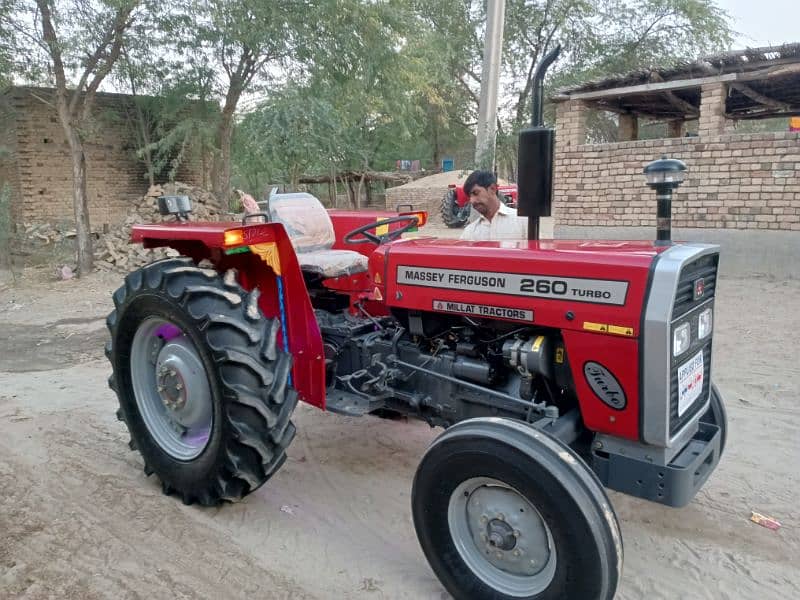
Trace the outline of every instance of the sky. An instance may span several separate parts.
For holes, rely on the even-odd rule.
[[[732,49],[774,45],[793,42],[800,42],[800,0],[717,0],[717,4],[731,16],[732,27],[737,33]]]

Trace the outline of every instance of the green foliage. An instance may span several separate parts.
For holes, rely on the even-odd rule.
[[[185,80],[163,85],[156,96],[137,98],[149,132],[147,139],[137,153],[140,160],[149,156],[156,179],[166,179],[173,181],[180,166],[191,157],[209,155],[215,146],[216,127],[219,116],[218,106],[212,100],[207,87]]]
[[[268,100],[243,118],[238,127],[233,150],[237,186],[261,193],[271,181],[289,182],[294,186],[301,175],[308,172],[323,172],[343,158],[337,151],[337,133],[342,127],[334,108],[328,101],[310,94],[308,89],[295,86],[288,86],[272,95]]]
[[[300,176],[349,169],[392,169],[397,159],[421,159],[424,166],[434,169],[445,155],[471,155],[478,104],[485,23],[485,0],[290,0],[282,2],[211,0],[176,0],[170,3],[141,2],[113,82],[137,96],[130,121],[139,138],[137,154],[154,177],[171,177],[190,151],[213,157],[215,187],[226,188],[226,172],[231,173],[235,184],[260,193],[269,182],[296,183]],[[497,154],[502,171],[514,173],[517,132],[529,120],[533,66],[559,41],[565,50],[547,80],[547,90],[644,66],[669,64],[726,47],[732,39],[727,15],[711,0],[506,0]],[[37,22],[33,0],[0,0],[0,84],[3,77],[3,57],[11,57],[27,81],[45,81],[49,73],[42,46],[30,43],[28,26]],[[97,36],[121,0],[76,0],[52,3],[59,25],[71,34],[62,42],[67,72],[73,72],[86,60],[85,48],[97,47]],[[607,139],[614,125],[613,117],[599,115],[590,122],[590,138]],[[256,108],[236,119],[241,99]],[[9,30],[9,14],[23,15]],[[546,106],[546,121],[554,122],[554,110]]]
[[[12,239],[13,225],[11,217],[10,201],[11,199],[11,189],[7,182],[0,181],[0,266],[11,267],[10,253],[12,245]],[[0,159],[5,150],[0,146]]]

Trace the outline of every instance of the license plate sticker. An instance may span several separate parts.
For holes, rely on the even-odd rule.
[[[703,388],[704,367],[703,354],[702,349],[693,357],[678,367],[678,386],[679,390],[678,405],[678,416],[683,415],[686,411],[697,399],[701,395]]]

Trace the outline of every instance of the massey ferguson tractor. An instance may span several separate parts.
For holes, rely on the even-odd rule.
[[[681,162],[667,158],[648,165],[645,174],[657,193],[658,234],[655,242],[538,240],[538,218],[550,212],[553,131],[541,126],[541,78],[553,55],[539,67],[533,126],[520,134],[519,213],[529,218],[529,240],[477,242],[402,236],[426,220],[426,214],[329,211],[307,193],[275,194],[264,214],[248,215],[243,222],[189,222],[185,197],[160,198],[162,213],[177,215],[174,223],[134,226],[131,240],[148,248],[170,247],[183,256],[157,261],[129,274],[113,296],[115,306],[107,321],[111,336],[106,350],[113,369],[109,382],[119,399],[119,413],[143,459],[145,473],[157,475],[165,493],[206,506],[237,501],[258,489],[281,467],[296,430],[291,415],[299,401],[343,415],[406,414],[445,429],[424,454],[413,481],[411,510],[421,548],[444,587],[456,598],[608,600],[614,596],[622,573],[623,549],[619,525],[603,486],[668,506],[687,505],[718,464],[725,442],[726,422],[723,402],[711,379],[714,310],[719,248],[713,245],[673,243],[670,239],[670,196],[685,172]]]

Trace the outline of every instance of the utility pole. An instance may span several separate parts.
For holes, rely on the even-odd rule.
[[[487,0],[487,16],[479,109],[478,124],[477,128],[475,161],[478,168],[493,170],[494,164],[496,141],[497,101],[502,50],[504,24],[505,0]]]

